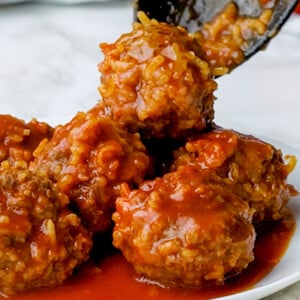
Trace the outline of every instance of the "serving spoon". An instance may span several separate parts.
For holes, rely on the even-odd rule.
[[[189,32],[194,33],[201,30],[204,25],[212,21],[215,17],[223,11],[228,4],[232,2],[237,6],[239,16],[249,18],[258,18],[264,9],[270,9],[272,13],[271,17],[263,34],[250,35],[245,37],[245,42],[241,48],[244,58],[240,63],[233,65],[229,71],[248,59],[257,52],[265,47],[281,28],[295,8],[299,0],[158,0],[154,1],[144,0],[136,0],[135,6],[135,19],[137,19],[137,11],[143,11],[148,17],[162,22],[166,22],[172,25],[185,27]]]

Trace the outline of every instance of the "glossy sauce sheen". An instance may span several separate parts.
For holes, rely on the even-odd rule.
[[[78,271],[73,277],[57,288],[37,289],[26,293],[18,294],[9,297],[9,299],[16,300],[49,300],[57,300],[68,299],[81,300],[85,299],[94,300],[118,300],[116,299],[129,300],[139,299],[148,300],[154,299],[167,300],[189,300],[196,299],[201,300],[224,296],[250,289],[254,285],[268,273],[279,262],[287,247],[294,232],[295,226],[295,221],[288,219],[283,221],[267,223],[257,230],[258,234],[255,249],[255,261],[240,275],[227,281],[224,286],[216,287],[209,287],[198,290],[188,289],[170,289],[159,287],[158,285],[150,284],[137,276],[132,268],[119,253],[109,255],[98,264],[91,262]]]

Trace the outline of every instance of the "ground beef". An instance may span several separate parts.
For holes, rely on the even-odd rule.
[[[113,216],[115,223],[113,238],[114,245],[121,250],[127,260],[132,263],[138,274],[167,286],[199,287],[209,284],[223,284],[226,277],[235,275],[245,269],[254,258],[253,251],[256,234],[252,222],[252,211],[245,201],[223,186],[202,182],[201,171],[189,165],[179,167],[177,171],[169,173],[152,181],[147,181],[142,184],[139,189],[131,191],[124,189],[123,197],[117,199],[117,211]]]
[[[72,274],[74,268],[87,259],[92,245],[91,235],[84,229],[78,216],[67,208],[69,200],[66,195],[58,191],[52,183],[45,177],[40,177],[25,169],[10,166],[8,160],[1,163],[0,174],[0,291],[5,294],[10,294],[16,291],[20,291],[38,287],[47,287],[56,286]]]
[[[188,164],[204,171],[203,176],[207,182],[212,183],[221,184],[227,187],[234,193],[249,203],[250,207],[255,210],[254,215],[253,222],[258,223],[266,219],[270,219],[279,220],[285,213],[285,207],[291,197],[297,195],[297,192],[293,186],[287,183],[287,178],[289,174],[293,169],[296,163],[296,158],[292,156],[287,157],[287,161],[284,161],[281,151],[276,149],[271,145],[252,136],[246,135],[230,130],[215,128],[214,130],[193,136],[188,139],[185,146],[174,152],[174,160],[170,170],[176,170],[179,166]]]
[[[42,143],[34,153],[35,158],[30,168],[35,172],[47,176],[57,184],[59,190],[67,194],[70,198],[72,208],[79,214],[88,230],[93,233],[99,233],[107,230],[111,223],[111,215],[115,208],[115,200],[123,183],[126,182],[130,185],[139,184],[143,179],[149,164],[149,159],[144,146],[141,142],[139,134],[130,134],[122,128],[114,121],[105,116],[102,106],[98,105],[86,113],[80,112],[67,124],[57,127],[51,139]]]
[[[202,130],[211,124],[214,114],[213,106],[214,100],[213,93],[217,86],[212,76],[210,65],[204,59],[204,55],[200,46],[183,28],[145,19],[142,23],[135,23],[131,32],[123,35],[113,44],[102,43],[101,48],[104,54],[104,60],[98,65],[101,73],[101,84],[99,88],[104,103],[108,108],[113,118],[128,128],[132,132],[141,131],[144,137],[159,137],[168,136],[175,138],[183,136],[192,129]]]
[[[8,160],[12,165],[16,163],[25,165],[32,160],[32,154],[35,149],[43,138],[47,139],[51,137],[54,130],[48,125],[46,123],[40,122],[34,119],[27,123],[22,120],[9,115],[0,115],[0,161]]]

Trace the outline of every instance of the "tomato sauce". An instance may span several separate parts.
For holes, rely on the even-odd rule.
[[[61,300],[66,299],[83,300],[128,300],[140,299],[147,300],[157,299],[164,300],[189,300],[196,299],[201,300],[224,296],[240,292],[249,289],[270,272],[275,265],[279,262],[285,251],[293,234],[295,227],[295,221],[290,217],[282,221],[266,223],[257,230],[257,239],[255,249],[255,261],[241,274],[228,280],[223,286],[217,287],[208,287],[200,289],[185,289],[165,288],[141,278],[137,276],[130,264],[129,265],[120,253],[113,249],[111,253],[106,253],[100,261],[91,261],[84,266],[62,285],[55,288],[36,289],[25,293],[16,294],[9,297],[10,300],[54,300]],[[5,298],[0,296],[0,300]]]

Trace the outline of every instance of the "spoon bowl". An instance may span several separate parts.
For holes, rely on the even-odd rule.
[[[258,19],[265,10],[270,10],[272,14],[263,33],[255,34],[247,34],[243,36],[244,41],[240,48],[244,57],[242,61],[235,64],[228,69],[230,71],[240,64],[265,47],[271,39],[275,36],[297,6],[300,0],[210,0],[164,0],[158,1],[140,0],[136,0],[135,11],[135,19],[137,11],[143,11],[149,18],[153,18],[161,22],[165,22],[175,26],[180,26],[184,27],[191,33],[196,33],[202,30],[206,25],[214,20],[216,16],[224,11],[229,3],[233,3],[237,8],[239,17],[243,18]]]

